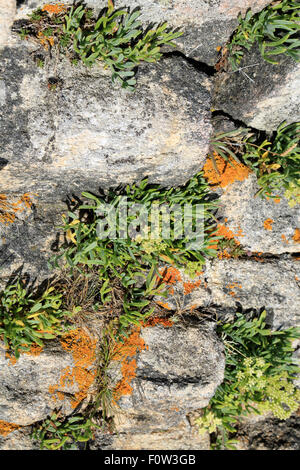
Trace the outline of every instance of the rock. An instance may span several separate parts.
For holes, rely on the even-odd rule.
[[[84,364],[86,351],[80,346],[85,343],[90,350],[90,354],[93,354],[93,342],[88,340],[82,335],[82,342],[75,340],[74,346],[78,348],[77,354],[74,349],[69,351],[62,347],[60,343],[55,340],[48,341],[43,351],[22,354],[16,362],[13,358],[8,358],[2,345],[0,352],[0,420],[22,426],[26,426],[44,419],[54,411],[60,409],[62,415],[69,415],[86,398],[89,388],[93,382],[95,375],[92,360]]]
[[[285,55],[273,56],[278,63],[277,65],[267,62],[263,59],[257,46],[246,53],[239,68],[248,67],[245,71],[250,78],[240,72],[222,73],[217,76],[215,84],[214,107],[227,113],[233,118],[241,121],[254,128],[271,132],[275,130],[284,120],[288,124],[300,120],[299,106],[300,102],[299,94],[300,82],[300,64]]]
[[[0,264],[1,268],[0,279],[0,286],[4,287],[8,282],[13,283],[17,277],[22,277],[27,278],[32,283],[40,283],[54,274],[48,263],[51,256],[54,255],[58,244],[61,240],[58,232],[58,228],[62,222],[62,213],[66,211],[67,206],[61,201],[51,203],[50,200],[42,202],[37,194],[22,194],[6,193],[6,201],[8,208],[6,212],[8,221],[10,215],[10,221],[6,223],[0,221]]]
[[[206,263],[205,271],[195,279],[187,281],[181,271],[181,280],[171,287],[175,290],[164,302],[172,310],[187,314],[192,313],[196,308],[200,308],[209,313],[215,312],[219,315],[236,312],[241,307],[245,310],[251,308],[259,311],[264,307],[268,314],[267,318],[273,329],[293,327],[298,326],[300,317],[298,305],[300,301],[300,268],[299,261],[290,257],[270,259],[257,256],[249,259],[218,259]],[[189,293],[185,293],[187,284]]]
[[[238,447],[239,450],[299,450],[300,446],[300,429],[299,425],[300,419],[299,415],[295,414],[286,420],[280,420],[271,416],[261,417],[255,417],[244,419],[239,426],[236,438],[239,442]]]
[[[177,28],[184,33],[183,36],[175,41],[177,46],[185,55],[206,63],[212,65],[216,63],[218,56],[218,48],[226,43],[237,26],[239,12],[244,16],[246,12],[251,6],[252,12],[258,12],[271,2],[267,0],[159,0],[150,3],[149,0],[128,0],[125,2],[121,0],[117,0],[114,2],[117,9],[125,6],[133,9],[140,7],[142,12],[141,21],[147,25],[150,23],[159,23],[167,21],[170,27]],[[36,7],[38,2],[30,0],[22,3],[22,8],[19,12],[19,17],[22,17]],[[84,3],[93,8],[98,12],[107,5],[107,1],[92,0],[88,0]],[[67,4],[73,3],[69,0],[63,3]]]
[[[136,354],[136,365],[135,376],[130,383],[130,393],[121,395],[117,402],[120,408],[134,415],[140,415],[137,421],[150,419],[150,427],[162,430],[177,424],[190,411],[204,407],[208,404],[216,389],[223,379],[225,361],[224,357],[223,346],[211,327],[188,326],[184,327],[177,326],[157,326],[141,328],[140,333],[140,340],[145,343],[145,348]],[[126,362],[122,362],[123,381],[125,376],[123,367]],[[143,429],[147,427],[144,422]]]
[[[241,182],[237,181],[226,187],[219,200],[220,206],[218,213],[218,218],[225,220],[224,225],[230,229],[235,235],[235,239],[242,245],[245,251],[269,253],[272,254],[295,253],[300,251],[300,238],[298,241],[297,232],[300,227],[300,214],[299,205],[291,209],[282,193],[275,199],[267,199],[256,196],[259,189],[255,175],[251,174],[248,178]]]
[[[268,319],[271,323],[274,329],[285,328],[292,326],[298,326],[300,317],[298,306],[300,299],[300,287],[299,289],[300,270],[299,263],[295,261],[287,259],[270,261],[266,259],[261,262],[254,260],[222,260],[213,262],[209,270],[208,277],[208,285],[211,292],[213,304],[220,307],[222,309],[228,307],[236,308],[238,304],[242,305],[243,309],[251,308],[258,309],[265,308],[268,314]]]
[[[16,188],[20,191],[42,194],[45,200],[48,195],[64,196],[87,189],[96,191],[101,186],[114,185],[136,181],[148,176],[150,180],[167,185],[182,184],[198,171],[207,153],[212,129],[210,122],[210,109],[211,105],[207,77],[186,63],[182,58],[174,57],[165,59],[156,64],[148,64],[140,67],[137,90],[133,93],[112,85],[109,73],[99,65],[87,70],[84,66],[72,66],[66,59],[61,61],[49,60],[43,69],[37,67],[34,61],[36,46],[25,41],[17,47],[3,49],[0,59],[2,64],[1,85],[5,99],[0,115],[2,128],[0,158],[5,158],[9,163],[1,170],[2,192]],[[56,84],[51,89],[50,81]]]
[[[10,33],[10,28],[14,20],[16,12],[16,0],[0,0],[0,49],[7,45],[9,43],[10,37],[11,31]]]
[[[137,434],[127,433],[121,433],[110,435],[105,435],[98,431],[95,434],[95,440],[90,443],[90,449],[93,450],[209,450],[210,446],[209,435],[200,436],[196,430],[184,423],[180,423],[178,426],[164,431],[142,432]]]
[[[31,427],[25,427],[18,429],[11,432],[2,436],[0,431],[0,451],[7,450],[39,450],[40,448],[37,442],[31,439],[30,435],[31,431]]]

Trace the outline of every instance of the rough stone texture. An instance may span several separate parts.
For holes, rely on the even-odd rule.
[[[158,421],[157,425],[169,427],[180,420],[187,412],[206,406],[213,395],[217,387],[223,381],[224,367],[225,363],[222,344],[210,327],[202,328],[189,326],[185,328],[180,326],[167,327],[158,326],[154,327],[141,329],[141,336],[145,341],[146,349],[137,354],[136,363],[137,363],[136,376],[131,383],[133,389],[130,395],[122,396],[118,402],[120,408],[134,414],[138,413],[144,416],[152,416],[154,411],[168,417],[163,424]]]
[[[1,171],[2,191],[17,189],[25,192],[32,191],[37,193],[63,195],[85,189],[97,190],[100,185],[115,185],[123,182],[127,183],[148,176],[151,180],[165,184],[179,184],[184,182],[200,168],[207,152],[212,128],[210,122],[210,98],[206,76],[196,71],[181,58],[164,59],[157,64],[146,65],[140,68],[138,86],[135,94],[112,86],[109,72],[104,70],[100,65],[88,70],[82,66],[74,67],[66,60],[58,63],[54,60],[48,62],[44,69],[39,69],[34,61],[34,45],[24,42],[18,46],[4,49],[0,57],[2,94],[5,98],[0,114],[2,128],[0,157],[9,162]],[[48,81],[52,76],[59,80],[56,90],[49,90]]]
[[[62,221],[61,214],[66,211],[67,207],[63,202],[40,201],[39,196],[31,195],[32,207],[28,207],[21,211],[15,213],[15,221],[6,225],[0,223],[0,286],[4,285],[8,282],[13,282],[18,276],[27,277],[31,283],[39,283],[53,275],[48,263],[51,256],[54,255],[58,244],[62,240],[59,236],[58,228]],[[16,195],[12,193],[7,195],[8,199],[12,204],[21,199],[21,194]]]
[[[191,293],[184,295],[184,274],[182,273],[183,282],[178,282],[174,287],[174,294],[163,301],[168,303],[169,308],[177,310],[179,305],[181,312],[187,312],[197,307],[201,307],[209,311],[215,311],[220,315],[229,311],[234,313],[240,305],[244,309],[253,308],[259,310],[264,307],[268,314],[268,320],[274,329],[292,326],[299,326],[300,280],[300,262],[293,259],[271,259],[255,257],[250,259],[241,259],[217,260],[207,263],[204,273],[193,281],[201,280],[201,284],[195,287]]]
[[[39,444],[30,438],[31,427],[25,427],[14,431],[5,436],[0,435],[0,451],[7,450],[40,450]]]
[[[240,72],[230,73],[223,73],[217,76],[215,86],[214,107],[224,111],[234,118],[242,121],[253,128],[269,131],[275,130],[284,120],[288,124],[300,120],[300,96],[299,92],[300,86],[300,65],[291,58],[283,55],[273,57],[279,63],[275,65],[265,61],[260,54],[258,47],[254,47],[250,52],[246,53],[240,65],[241,68],[251,66],[245,70],[250,79],[244,74]]]
[[[10,28],[13,22],[16,12],[16,0],[0,0],[0,49],[8,44],[10,39]],[[0,92],[0,98],[1,96],[1,90]],[[1,102],[1,97],[0,100]]]
[[[237,438],[239,442],[238,447],[239,450],[300,450],[300,417],[298,414],[294,414],[287,420],[283,421],[273,417],[254,417],[245,419],[240,425],[238,429]]]
[[[178,28],[185,34],[176,41],[178,48],[183,51],[185,55],[206,63],[212,65],[216,63],[218,55],[217,47],[221,46],[227,42],[238,23],[237,17],[240,12],[244,15],[250,6],[253,12],[261,11],[271,0],[158,0],[154,1],[148,0],[116,0],[115,4],[117,8],[126,6],[132,8],[141,7],[142,12],[141,19],[145,24],[167,21],[171,27]],[[18,11],[18,16],[22,17],[29,11],[36,7],[39,3],[35,0],[29,0],[22,3],[22,8]],[[95,8],[97,12],[107,5],[106,0],[87,0],[86,4],[91,7]],[[64,1],[65,4],[73,3],[70,1]]]
[[[65,387],[61,387],[60,378],[70,369],[74,367],[73,359],[71,354],[63,350],[59,343],[53,340],[47,346],[41,354],[37,356],[22,354],[15,364],[11,363],[10,359],[6,358],[3,345],[0,350],[0,420],[24,426],[29,425],[37,421],[44,419],[55,409],[59,408],[65,416],[73,411],[69,398],[78,390],[77,384],[72,384],[66,381]],[[57,386],[57,390],[61,392],[65,398],[62,400],[55,400],[55,396],[49,392],[49,386]]]
[[[90,445],[90,450],[175,450],[210,450],[210,443],[208,435],[200,436],[197,430],[185,423],[181,423],[177,426],[164,431],[141,432],[137,434],[127,433],[120,433],[112,435],[104,435],[99,431],[95,433],[95,439]]]
[[[247,179],[242,182],[236,182],[226,187],[219,200],[220,206],[218,213],[219,220],[226,220],[225,224],[232,232],[236,234],[235,239],[238,240],[246,251],[276,254],[300,252],[300,244],[293,239],[296,229],[300,227],[300,210],[298,205],[293,208],[289,207],[286,199],[280,194],[280,202],[255,196],[259,189],[255,175],[251,174]],[[272,230],[269,230],[264,227],[264,223],[267,219],[271,219],[271,224]]]

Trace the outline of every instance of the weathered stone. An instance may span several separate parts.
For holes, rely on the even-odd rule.
[[[0,286],[3,287],[8,281],[12,283],[16,277],[28,277],[31,283],[39,283],[53,275],[53,271],[50,269],[49,262],[51,256],[55,254],[60,239],[58,228],[62,222],[61,214],[66,211],[67,206],[63,202],[51,203],[50,200],[41,202],[38,195],[32,194],[28,195],[31,207],[25,205],[22,201],[22,194],[7,193],[7,200],[11,207],[14,203],[18,209],[15,213],[12,210],[13,217],[12,221],[5,224],[0,222]]]
[[[300,428],[299,424],[300,418],[295,414],[286,420],[280,420],[271,416],[252,416],[254,417],[244,419],[239,426],[236,438],[238,441],[238,450],[300,450]]]
[[[30,427],[23,427],[12,432],[4,436],[0,434],[0,451],[7,450],[40,450],[39,444],[30,437],[31,429]]]
[[[5,46],[9,43],[11,33],[10,28],[14,20],[16,12],[16,0],[0,0],[0,49]],[[0,102],[1,104],[1,99]]]
[[[299,92],[300,86],[300,65],[291,58],[284,55],[272,56],[278,63],[277,65],[269,63],[262,58],[258,47],[254,47],[244,57],[240,64],[240,68],[246,67],[245,74],[240,71],[219,74],[216,79],[215,86],[214,107],[227,113],[232,117],[241,121],[254,128],[273,132],[284,120],[288,124],[300,120],[300,96]]]
[[[295,259],[271,259],[256,257],[252,257],[248,259],[218,259],[207,263],[203,274],[189,282],[194,284],[190,293],[185,295],[185,286],[184,273],[181,273],[182,281],[176,283],[173,287],[174,293],[164,300],[170,309],[188,313],[198,307],[204,308],[209,311],[214,311],[221,315],[227,312],[236,312],[241,305],[243,309],[252,308],[258,310],[265,308],[268,314],[268,320],[274,329],[299,325],[300,280],[300,263]]]
[[[117,0],[114,2],[117,9],[125,6],[133,9],[140,7],[142,12],[141,19],[145,24],[154,23],[158,24],[166,20],[171,28],[177,28],[184,33],[182,37],[176,40],[177,48],[183,51],[186,56],[191,57],[211,65],[216,63],[218,55],[218,48],[226,43],[237,26],[239,13],[244,15],[249,8],[254,12],[260,11],[271,2],[267,0],[160,0],[154,1],[146,0]],[[22,3],[22,8],[19,12],[19,17],[23,16],[34,9],[38,5],[37,1],[29,0]],[[98,12],[107,5],[107,0],[88,0],[84,3],[93,8]],[[73,3],[69,0],[64,2],[66,4]]]
[[[44,195],[64,195],[89,188],[96,191],[100,185],[113,185],[139,180],[147,176],[152,181],[173,185],[183,183],[200,168],[207,152],[212,128],[210,122],[210,98],[206,76],[196,71],[181,58],[164,59],[157,64],[148,64],[140,68],[137,89],[134,93],[112,86],[109,72],[103,69],[100,65],[88,70],[83,66],[74,67],[66,60],[50,60],[43,69],[38,69],[34,61],[34,45],[24,42],[17,47],[4,49],[1,54],[2,72],[1,85],[5,102],[1,109],[1,157],[9,162],[1,171],[2,191],[14,189],[26,192],[32,191]],[[48,88],[48,79],[56,76],[56,90]]]
[[[178,423],[187,412],[206,406],[216,389],[223,379],[225,361],[222,344],[215,334],[211,327],[186,327],[176,326],[168,327],[156,326],[141,329],[141,338],[145,341],[146,349],[137,353],[136,362],[136,376],[131,383],[132,393],[121,397],[118,401],[120,408],[134,414],[138,413],[144,417],[153,420],[152,415],[159,413],[164,417],[156,424],[160,429],[167,428]]]
[[[119,433],[112,435],[104,435],[98,431],[95,434],[95,440],[90,443],[90,449],[93,450],[173,450],[209,450],[210,446],[209,435],[200,436],[197,430],[184,423],[180,423],[178,426],[162,431],[142,432],[135,434],[129,433]]]
[[[46,346],[42,352],[38,355],[23,353],[17,361],[7,357],[2,344],[0,351],[0,420],[19,425],[26,426],[44,419],[56,409],[60,409],[63,416],[74,412],[74,405],[78,400],[81,385],[76,382],[76,370],[88,380],[90,367],[78,367],[74,362],[71,352],[65,351],[58,342],[51,340]],[[86,398],[83,393],[81,399]]]
[[[271,198],[267,199],[256,196],[259,189],[255,175],[253,173],[245,180],[241,182],[236,182],[226,187],[219,200],[220,206],[218,213],[219,220],[225,220],[224,225],[230,229],[235,235],[235,239],[240,242],[244,249],[253,252],[260,252],[273,254],[294,253],[300,251],[300,241],[297,236],[298,231],[300,227],[300,210],[298,205],[293,208],[289,207],[287,201],[281,193],[275,200]]]

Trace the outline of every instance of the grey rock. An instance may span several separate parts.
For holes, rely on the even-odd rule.
[[[0,451],[7,450],[40,450],[39,444],[30,437],[31,427],[24,427],[16,430],[10,433],[5,436],[0,435]]]
[[[2,129],[0,158],[4,158],[9,162],[1,171],[1,186],[3,193],[13,187],[25,192],[32,191],[43,195],[45,200],[47,194],[61,196],[85,189],[96,190],[101,186],[114,185],[136,181],[148,176],[150,181],[175,185],[187,181],[201,166],[207,153],[211,131],[210,116],[211,102],[207,77],[186,63],[183,59],[176,57],[164,59],[157,64],[145,65],[139,68],[137,89],[134,93],[112,86],[109,72],[99,65],[89,70],[82,66],[74,67],[66,60],[49,60],[43,69],[38,69],[33,59],[37,49],[33,44],[25,42],[17,46],[6,48],[2,51],[0,58],[2,65],[2,95],[6,97],[0,115]],[[57,81],[56,91],[48,89],[48,80],[54,77]]]
[[[255,12],[262,10],[271,0],[159,0],[154,1],[146,0],[115,0],[115,8],[128,7],[132,10],[139,6],[142,12],[141,19],[145,24],[154,23],[158,24],[162,22],[167,21],[170,27],[177,28],[184,33],[183,36],[175,41],[177,46],[186,56],[191,57],[211,65],[216,63],[218,56],[218,47],[224,45],[229,39],[232,33],[238,24],[238,16],[240,12],[243,16],[250,7]],[[28,0],[19,12],[17,16],[21,17],[36,7],[38,3],[37,1]],[[87,0],[86,4],[94,9],[98,12],[107,5],[106,0]],[[72,3],[70,0],[63,3],[68,4]]]
[[[189,326],[184,328],[180,326],[166,327],[156,326],[141,329],[141,336],[144,340],[147,347],[144,351],[138,352],[136,360],[136,376],[131,383],[132,391],[130,395],[123,396],[118,400],[118,404],[121,409],[133,413],[137,411],[145,416],[159,413],[164,416],[163,423],[157,424],[161,428],[167,424],[167,428],[181,420],[183,415],[190,411],[207,406],[216,389],[223,379],[225,361],[224,357],[223,346],[210,326],[203,328]]]
[[[14,283],[18,277],[23,277],[28,279],[32,283],[38,284],[54,275],[54,271],[50,267],[48,262],[51,256],[54,255],[59,243],[62,239],[59,234],[59,227],[62,222],[62,213],[66,211],[67,207],[62,201],[40,201],[39,196],[33,195],[29,195],[32,207],[27,207],[22,204],[18,206],[22,209],[14,214],[15,218],[13,222],[6,225],[0,223],[0,286],[3,287],[9,283]],[[22,194],[15,194],[10,192],[6,194],[8,200],[12,205],[21,199]]]
[[[236,240],[240,242],[243,247],[246,251],[276,254],[291,253],[295,253],[300,251],[300,244],[295,239],[296,229],[300,227],[300,210],[298,205],[293,208],[289,207],[287,201],[282,194],[278,194],[279,198],[274,202],[272,198],[267,199],[256,196],[259,189],[255,175],[253,173],[245,180],[241,182],[236,182],[226,187],[219,200],[220,206],[218,213],[218,217],[222,220],[227,219],[225,225],[236,234]],[[271,224],[265,226],[272,229],[265,228],[264,222],[270,218]]]
[[[289,257],[272,259],[256,257],[252,257],[248,259],[226,259],[207,262],[203,274],[190,282],[201,280],[201,284],[195,287],[188,295],[184,295],[184,283],[186,279],[182,272],[182,280],[174,286],[174,293],[164,300],[172,310],[182,313],[188,314],[198,307],[209,313],[214,312],[221,316],[227,313],[234,313],[241,307],[245,310],[250,308],[259,311],[265,307],[267,314],[268,321],[274,329],[299,326],[300,317],[299,313],[300,293],[300,265],[296,258]]]
[[[300,64],[285,55],[273,56],[278,63],[277,65],[266,62],[261,55],[258,47],[253,47],[249,53],[247,52],[240,64],[240,68],[249,67],[245,71],[250,78],[241,72],[234,72],[222,73],[217,76],[215,84],[214,107],[227,113],[232,117],[241,121],[254,128],[273,132],[284,120],[288,124],[300,120],[300,96],[299,92],[300,86]]]
[[[103,434],[98,431],[95,434],[95,440],[90,445],[90,450],[209,450],[210,446],[209,437],[206,435],[200,436],[196,429],[193,428],[182,422],[175,427],[163,431],[141,432],[133,435],[131,432],[114,434],[113,435]]]
[[[9,42],[11,33],[10,28],[13,22],[16,12],[16,0],[0,0],[0,48],[6,46]]]
[[[236,437],[239,442],[238,447],[239,450],[300,450],[300,419],[299,415],[295,414],[286,420],[280,420],[271,416],[260,417],[245,419],[240,423]]]
[[[55,409],[61,409],[62,415],[69,415],[73,410],[69,399],[77,390],[77,384],[66,383],[65,387],[61,387],[60,380],[67,370],[71,370],[74,366],[72,355],[64,351],[57,341],[51,341],[40,355],[36,356],[26,354],[22,354],[15,364],[11,363],[10,359],[6,357],[3,345],[0,350],[0,420],[19,425],[26,426],[46,418]],[[57,396],[52,393],[51,386],[63,394],[64,400],[57,399]]]

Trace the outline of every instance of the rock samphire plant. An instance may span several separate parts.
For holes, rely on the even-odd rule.
[[[106,67],[110,68],[113,82],[119,82],[123,88],[135,89],[136,81],[136,69],[141,62],[156,62],[162,57],[161,46],[174,46],[173,40],[181,36],[182,32],[170,30],[166,22],[156,26],[150,25],[145,29],[139,19],[141,13],[138,8],[131,12],[126,9],[115,9],[112,0],[109,0],[107,8],[102,11],[96,20],[93,15],[93,10],[79,4],[71,7],[66,7],[60,4],[54,5],[46,5],[32,13],[29,24],[24,26],[20,32],[23,38],[34,37],[46,48],[57,46],[61,52],[69,56],[74,65],[79,59],[87,66],[92,66],[98,61],[102,61]]]
[[[262,414],[270,411],[275,417],[285,420],[299,408],[300,390],[292,383],[299,369],[293,357],[292,341],[300,336],[300,331],[294,328],[278,331],[270,331],[266,325],[266,311],[259,316],[247,319],[245,314],[237,313],[233,321],[226,323],[220,321],[217,327],[217,332],[224,342],[226,357],[225,378],[207,407],[203,410],[202,415],[197,421],[200,433],[208,431],[211,435],[212,448],[220,449],[227,448],[233,448],[236,442],[234,438],[237,431],[237,426],[240,418],[251,413]]]

